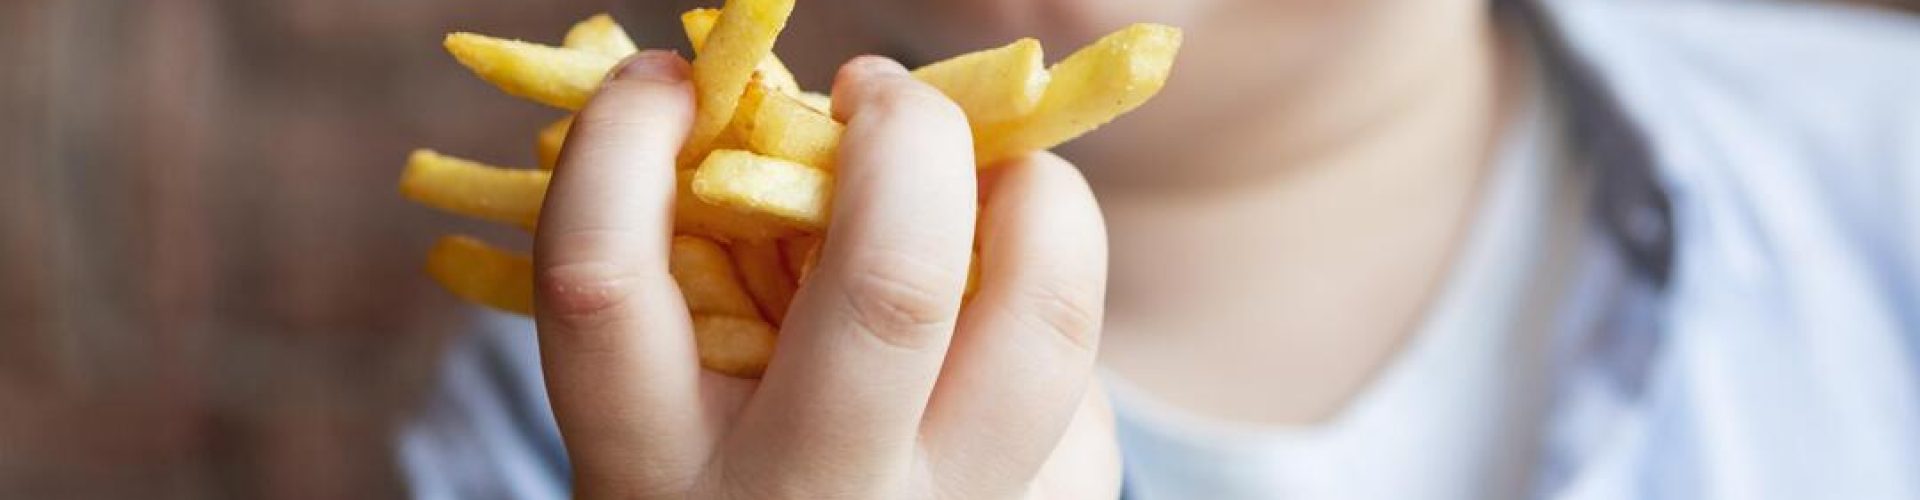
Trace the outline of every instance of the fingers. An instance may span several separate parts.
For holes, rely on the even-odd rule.
[[[843,68],[834,93],[836,112],[848,125],[839,155],[832,227],[819,262],[789,313],[775,358],[730,443],[739,443],[763,468],[740,473],[823,478],[867,477],[880,468],[896,468],[913,454],[918,426],[955,323],[967,275],[976,209],[975,176],[969,127],[957,106],[936,91],[915,80],[900,65],[880,58],[861,58]]]
[[[692,86],[687,80],[687,63],[671,53],[651,51],[636,55],[612,75],[576,121],[552,181],[536,239],[537,312],[543,368],[553,408],[578,477],[594,477],[590,484],[645,484],[620,476],[664,472],[682,465],[673,461],[701,455],[693,438],[700,435],[697,385],[699,373],[686,307],[668,270],[669,229],[675,185],[675,159],[692,120]]]
[[[1104,304],[1107,255],[1104,223],[1090,188],[1072,165],[1044,152],[991,171],[981,223],[982,286],[961,319],[944,372],[928,409],[925,432],[935,462],[960,461],[954,468],[1000,476],[977,484],[1026,485],[1059,441],[1090,381]],[[962,496],[998,497],[1011,492],[979,491]]]
[[[1090,386],[1058,444],[1039,471],[1039,479],[1032,483],[1033,490],[1028,498],[1069,499],[1112,499],[1120,497],[1122,473],[1121,454],[1117,438],[1114,418],[1109,401],[1096,383]]]

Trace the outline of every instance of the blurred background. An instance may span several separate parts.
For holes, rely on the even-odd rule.
[[[437,235],[456,231],[513,236],[406,203],[394,186],[408,150],[422,146],[507,165],[533,165],[532,133],[558,112],[504,96],[468,74],[440,50],[440,37],[452,29],[555,42],[572,23],[598,11],[613,12],[648,47],[684,47],[677,12],[715,2],[550,0],[0,0],[0,498],[382,498],[402,495],[389,450],[392,431],[431,382],[438,348],[459,331],[467,309],[429,283],[421,271],[422,255]],[[785,45],[810,48],[789,58],[814,83],[828,78],[834,53],[848,58],[864,43],[833,19],[797,19]]]
[[[648,47],[684,47],[675,14],[714,2],[675,1],[505,0],[6,0],[0,3],[0,498],[391,498],[406,493],[393,467],[390,438],[432,380],[438,348],[461,330],[466,308],[441,292],[420,273],[421,255],[437,235],[450,232],[505,234],[405,203],[393,187],[407,150],[427,147],[501,164],[532,165],[532,132],[558,113],[506,97],[469,75],[439,50],[441,33],[463,29],[555,43],[569,24],[597,11],[612,12]],[[883,51],[848,21],[818,17],[822,9],[799,9],[782,52],[808,85],[823,89],[834,63],[861,52]],[[1878,0],[1885,7],[1914,9],[1920,1]]]

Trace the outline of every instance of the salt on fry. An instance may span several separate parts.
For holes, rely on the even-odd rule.
[[[1068,57],[1050,70],[1050,79],[1044,96],[1034,110],[1024,118],[976,133],[976,159],[985,167],[1019,155],[1050,149],[1087,133],[1144,104],[1161,90],[1169,77],[1182,40],[1181,30],[1163,25],[1137,24],[1109,35]]]
[[[681,156],[683,160],[704,158],[732,120],[742,94],[762,61],[771,56],[775,41],[785,26],[794,6],[794,0],[728,0],[692,64],[691,78],[695,86],[697,106],[694,124]]]

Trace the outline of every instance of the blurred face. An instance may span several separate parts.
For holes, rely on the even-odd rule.
[[[920,56],[950,54],[1004,43],[1026,35],[1038,38],[1049,47],[1077,47],[1107,32],[1135,22],[1153,22],[1191,27],[1228,8],[1249,6],[1262,10],[1283,4],[1343,3],[1338,0],[848,0],[888,37]]]
[[[1167,88],[1149,105],[1093,135],[1058,150],[1106,179],[1132,178],[1155,182],[1175,171],[1184,178],[1199,178],[1194,168],[1166,169],[1165,165],[1210,162],[1200,154],[1236,150],[1220,146],[1270,143],[1281,137],[1308,147],[1325,137],[1341,134],[1402,101],[1399,96],[1425,87],[1433,61],[1453,61],[1464,40],[1474,40],[1489,17],[1488,0],[838,0],[844,14],[859,20],[910,63],[924,63],[1029,37],[1039,38],[1053,62],[1107,33],[1136,22],[1154,22],[1181,27],[1186,33],[1179,64]],[[1237,162],[1216,160],[1222,175],[1238,175],[1234,168],[1264,169],[1267,162]]]

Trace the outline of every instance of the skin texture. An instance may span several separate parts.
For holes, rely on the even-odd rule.
[[[1524,58],[1514,57],[1492,10],[1484,0],[852,0],[846,12],[913,57],[930,59],[1029,35],[1043,40],[1053,61],[1102,32],[1139,20],[1182,26],[1188,38],[1169,86],[1143,109],[1059,150],[1081,167],[1098,194],[1109,228],[1112,262],[1102,362],[1108,370],[1178,407],[1219,418],[1260,423],[1313,424],[1337,415],[1398,352],[1418,325],[1451,264],[1478,197],[1483,171],[1506,114],[1504,98],[1524,94]]]
[[[1110,411],[1092,377],[1094,361],[1171,403],[1208,416],[1264,423],[1311,424],[1336,415],[1400,349],[1443,279],[1473,206],[1513,79],[1494,18],[1479,0],[1130,0],[851,0],[814,6],[857,18],[919,57],[947,55],[1032,34],[1060,54],[1128,21],[1160,21],[1185,27],[1189,42],[1169,88],[1141,111],[1062,150],[1086,169],[1045,153],[1014,161],[975,181],[966,125],[951,103],[881,58],[856,58],[835,79],[835,116],[849,126],[839,156],[835,221],[814,276],[797,295],[765,379],[754,383],[700,372],[680,296],[664,270],[674,159],[692,110],[682,61],[656,52],[639,55],[583,111],[555,175],[536,250],[542,355],[553,404],[583,497],[998,498],[1114,498],[1120,464]],[[959,304],[976,215],[984,272],[980,294],[965,309]]]
[[[835,117],[848,124],[836,176],[838,208],[820,261],[789,312],[775,357],[762,381],[729,379],[699,370],[683,300],[666,270],[675,155],[687,134],[693,107],[686,62],[667,52],[645,52],[628,61],[580,114],[554,176],[535,251],[541,356],[550,396],[574,469],[577,495],[588,498],[1111,498],[1117,493],[1119,468],[1110,415],[1098,391],[1089,390],[1104,301],[1106,259],[1104,226],[1088,185],[1071,165],[1046,154],[1020,159],[977,184],[967,124],[955,105],[889,60],[862,57],[844,67],[835,83]],[[977,215],[984,273],[978,297],[961,310]]]

